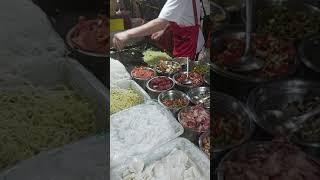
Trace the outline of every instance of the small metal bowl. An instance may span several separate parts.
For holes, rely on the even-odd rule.
[[[173,72],[164,72],[160,70],[159,71],[158,65],[159,65],[158,63],[155,67],[155,69],[159,76],[168,76],[170,77],[176,73],[180,71],[181,71],[181,66],[178,62],[171,60],[165,60],[167,61],[162,61],[162,63],[165,63],[167,65],[176,65],[180,67],[175,71]]]
[[[147,81],[152,78],[156,76],[156,71],[153,69],[149,67],[143,67],[144,69],[152,71],[154,74],[154,76],[147,78],[142,78],[134,77],[132,73],[133,73],[133,71],[135,68],[131,70],[130,74],[133,79],[144,89],[146,90],[147,89],[146,86]]]
[[[180,73],[175,73],[177,74],[173,75],[173,79],[175,83],[176,84],[178,89],[182,91],[188,91],[192,88],[198,87],[202,85],[204,81],[202,76],[201,75],[202,80],[201,78],[201,83],[198,85],[191,85],[193,84],[187,85],[179,83],[176,79],[178,75],[183,74],[187,74],[187,72],[178,72]]]
[[[208,131],[209,132],[205,132],[201,134],[199,138],[199,142],[197,143],[199,143],[199,147],[205,154],[209,156],[210,159],[210,148],[209,151],[209,155],[208,153],[204,151],[203,142],[203,140],[207,137],[211,138],[210,137],[210,132]]]
[[[194,88],[190,90],[187,94],[189,96],[190,100],[193,104],[203,104],[203,105],[206,109],[210,109],[210,89],[209,87],[196,87],[198,88]],[[204,102],[200,102],[203,98],[200,97],[201,96],[207,96],[205,97],[204,98],[208,97],[209,99]]]
[[[170,91],[166,91],[159,94],[158,99],[158,103],[167,108],[174,114],[176,114],[179,110],[188,106],[190,102],[190,101],[189,97],[184,93],[180,91],[174,90],[168,90]],[[179,99],[177,98],[182,98],[187,101],[187,104],[185,106],[178,108],[171,108],[167,106],[164,103],[163,105],[163,100],[169,99],[170,100]]]
[[[175,83],[172,78],[165,76],[158,76],[154,77],[148,80],[146,84],[146,86],[148,93],[152,99],[157,99],[160,93],[170,90],[175,86]],[[172,86],[168,89],[160,91],[158,90],[152,89],[150,86],[150,82],[155,79],[160,77],[164,77],[167,78],[172,82]]]

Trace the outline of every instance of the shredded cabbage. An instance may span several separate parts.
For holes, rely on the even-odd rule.
[[[0,89],[0,169],[10,166],[20,161],[31,157],[42,151],[58,147],[80,139],[96,132],[94,121],[95,117],[90,105],[87,101],[79,96],[73,91],[63,86],[50,89],[40,88],[36,88],[29,86],[25,86],[13,89]]]
[[[132,89],[111,88],[110,113],[112,114],[116,113],[120,111],[131,107],[142,103],[143,102],[143,98],[135,91]]]
[[[146,63],[151,66],[153,66],[157,64],[160,60],[168,60],[172,58],[167,54],[167,53],[159,51],[154,51],[149,49],[143,52],[144,57],[143,58],[145,63]]]

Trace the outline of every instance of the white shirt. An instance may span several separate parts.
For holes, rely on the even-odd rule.
[[[191,26],[195,25],[193,9],[193,4],[192,0],[167,0],[158,17],[158,18],[163,19],[174,22],[181,26]],[[204,45],[205,41],[202,33],[201,30],[199,32],[197,48],[197,53],[201,51],[201,50]],[[198,18],[198,22],[200,25],[200,17],[202,13],[202,9],[201,5],[200,0],[196,0],[197,12]]]

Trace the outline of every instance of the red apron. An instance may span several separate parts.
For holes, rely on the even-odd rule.
[[[170,54],[172,54],[176,57],[189,57],[192,59],[194,59],[196,55],[197,45],[199,32],[200,30],[200,26],[198,22],[197,14],[196,1],[192,0],[193,2],[193,8],[195,24],[194,26],[185,26],[183,27],[173,22],[170,22],[170,26],[166,29],[164,33],[160,38],[159,40],[151,40],[152,43],[156,46],[164,50]]]
[[[176,57],[188,57],[193,60],[195,59],[197,51],[198,37],[200,29],[200,26],[198,22],[197,10],[196,5],[196,1],[192,0],[193,2],[193,9],[194,15],[195,25],[191,26],[180,26],[176,23],[174,22],[170,22],[170,27],[169,27],[173,35],[173,55]]]

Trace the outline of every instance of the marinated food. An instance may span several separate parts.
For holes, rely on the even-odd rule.
[[[157,77],[153,79],[149,82],[149,87],[154,90],[161,91],[163,91],[171,89],[173,85],[173,81],[167,77],[161,76],[159,77]]]
[[[267,179],[278,180],[299,179],[304,180],[315,180],[320,179],[320,168],[319,163],[309,157],[297,147],[289,143],[281,141],[275,141],[268,143],[255,143],[249,144],[234,152],[229,159],[222,163],[222,169],[224,173],[224,179],[229,180],[263,180]]]
[[[265,64],[263,68],[257,71],[251,72],[247,75],[255,76],[263,78],[270,78],[277,77],[282,75],[286,75],[292,71],[295,67],[295,56],[296,52],[294,46],[289,42],[274,38],[273,36],[267,35],[259,36],[254,36],[253,43],[253,55],[260,59],[265,61]],[[223,38],[221,43],[221,48],[212,51],[212,58],[214,63],[222,68],[226,69],[239,63],[240,59],[244,54],[245,47],[245,43],[244,39],[228,38]]]
[[[187,85],[189,86],[190,84],[185,83],[189,80],[191,81],[191,86],[194,87],[196,87],[202,85],[204,80],[203,79],[202,75],[198,73],[194,72],[189,72],[188,78],[186,73],[179,73],[175,78],[175,80],[179,83],[183,85]]]
[[[76,25],[73,33],[71,36],[71,40],[73,44],[74,45],[78,48],[82,50],[101,54],[107,54],[107,50],[109,49],[109,21],[106,16],[99,15],[97,19],[93,20],[89,20],[85,17],[81,16],[79,19],[79,23]]]
[[[200,105],[196,105],[196,106],[189,107],[182,109],[179,113],[179,120],[183,127],[191,129],[198,132],[204,132],[208,130],[210,126],[210,114],[205,108]]]
[[[116,113],[120,111],[131,107],[142,103],[143,101],[143,99],[135,90],[131,89],[112,88],[111,88],[110,108],[110,113],[112,114]]]
[[[132,71],[132,73],[131,71],[133,77],[136,78],[140,79],[145,80],[149,79],[155,76],[156,75],[154,71],[152,69],[145,67],[135,67]]]

